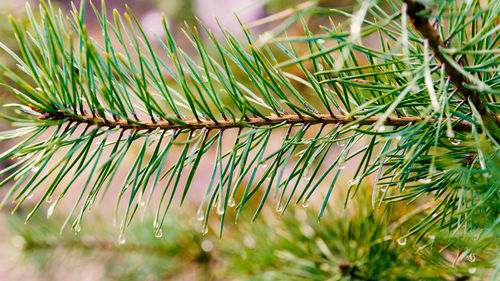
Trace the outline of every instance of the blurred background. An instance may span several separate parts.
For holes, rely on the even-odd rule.
[[[344,179],[337,185],[325,215],[321,221],[317,220],[318,211],[324,197],[324,188],[308,206],[291,206],[283,216],[276,212],[273,202],[269,202],[256,222],[251,223],[251,212],[246,212],[238,223],[234,225],[234,213],[229,213],[226,218],[223,237],[219,237],[220,221],[214,214],[209,222],[208,233],[202,233],[201,226],[195,215],[213,166],[208,160],[201,163],[187,203],[180,209],[173,208],[160,234],[153,233],[152,210],[144,209],[142,219],[136,219],[123,238],[118,239],[118,225],[113,222],[113,212],[118,186],[112,187],[100,206],[88,214],[78,233],[70,229],[59,231],[72,204],[71,195],[47,219],[48,203],[28,224],[24,222],[27,213],[38,199],[36,194],[11,216],[13,205],[0,211],[0,279],[5,280],[290,280],[482,280],[492,273],[488,269],[488,250],[481,256],[470,254],[463,258],[460,247],[450,244],[454,236],[433,234],[401,240],[396,239],[405,233],[425,214],[423,204],[416,204],[411,207],[395,204],[375,210],[370,205],[371,187],[369,182],[363,184],[357,196],[344,207],[345,193],[356,162],[355,158],[347,164]],[[303,34],[303,28],[298,19],[305,19],[313,32],[320,32],[319,26],[329,24],[330,19],[325,12],[332,8],[345,8],[353,5],[355,1],[242,0],[128,0],[128,4],[153,42],[162,38],[161,16],[165,15],[170,29],[179,45],[187,52],[194,51],[183,33],[183,27],[199,25],[198,19],[220,37],[218,24],[239,37],[243,36],[238,18],[249,26],[255,38],[266,40],[275,36]],[[24,0],[3,0],[0,15],[0,40],[13,50],[18,50],[8,19],[10,13],[27,25]],[[101,29],[93,13],[89,11],[87,20],[90,33],[99,41]],[[106,0],[106,8],[125,12],[125,2],[118,0]],[[5,52],[0,52],[0,62],[14,69],[16,65]],[[70,1],[53,1],[64,13],[69,13],[72,6]],[[490,241],[471,239],[476,248],[488,248]],[[2,102],[12,102],[12,98],[3,87],[0,92]],[[8,149],[13,143],[0,142],[0,152]],[[376,47],[378,43],[366,37],[366,45]],[[337,15],[332,21],[339,24],[346,19]],[[1,197],[9,190],[7,185],[0,189]],[[0,130],[8,129],[8,124],[0,122]],[[31,7],[36,7],[38,2],[30,0]],[[80,5],[79,1],[74,1],[75,7]]]

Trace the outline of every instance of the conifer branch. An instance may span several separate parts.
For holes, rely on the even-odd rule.
[[[281,124],[293,125],[300,124],[314,125],[315,124],[336,124],[347,125],[357,120],[356,125],[371,125],[380,120],[379,116],[350,116],[339,114],[315,114],[315,116],[301,115],[286,115],[249,118],[238,120],[210,120],[206,121],[188,120],[183,120],[183,124],[174,123],[166,120],[153,122],[147,121],[129,122],[128,120],[121,118],[115,120],[91,115],[92,114],[79,115],[72,113],[71,114],[61,110],[57,113],[50,113],[42,111],[34,106],[30,106],[31,109],[40,113],[39,119],[65,120],[71,123],[76,123],[94,125],[100,128],[119,128],[123,130],[185,130],[213,129],[220,130],[250,127],[273,126]],[[419,123],[426,120],[420,117],[386,117],[384,124],[386,126],[402,126]],[[454,129],[458,131],[470,131],[473,123],[453,117],[451,121],[454,125]],[[426,121],[428,124],[432,124],[440,120],[433,118]]]
[[[0,185],[14,182],[0,206],[12,200],[17,208],[32,194],[48,184],[41,199],[27,218],[32,217],[45,201],[60,194],[51,211],[79,177],[86,183],[74,208],[81,208],[80,214],[70,213],[67,222],[74,217],[72,227],[78,232],[84,213],[96,203],[97,195],[106,193],[110,184],[119,180],[122,187],[116,209],[126,204],[120,228],[122,234],[146,197],[162,192],[156,207],[154,229],[158,232],[175,196],[183,186],[181,204],[190,189],[201,159],[216,149],[213,172],[197,215],[205,230],[212,206],[216,206],[223,225],[225,212],[234,206],[238,215],[251,198],[263,194],[253,218],[258,216],[270,195],[277,199],[277,211],[284,212],[291,203],[307,202],[325,184],[329,188],[318,215],[320,219],[347,160],[359,156],[358,167],[348,188],[348,195],[355,194],[366,177],[376,174],[371,203],[373,207],[384,201],[414,200],[426,193],[441,201],[434,211],[439,218],[430,217],[414,227],[413,232],[429,229],[439,223],[444,226],[462,228],[463,206],[474,206],[468,217],[479,212],[497,217],[498,193],[491,189],[500,186],[500,150],[495,137],[500,136],[498,128],[498,40],[490,40],[497,32],[496,22],[499,6],[462,3],[461,7],[444,2],[437,4],[440,10],[458,18],[456,28],[444,36],[474,39],[455,49],[448,49],[440,35],[446,22],[436,31],[424,13],[426,7],[413,0],[402,0],[407,6],[407,13],[401,13],[399,1],[390,13],[376,4],[365,2],[357,13],[336,12],[351,17],[351,32],[343,25],[324,28],[325,34],[314,35],[304,22],[305,36],[277,40],[260,47],[248,30],[244,30],[248,42],[244,43],[223,29],[221,40],[201,24],[208,39],[203,41],[198,30],[188,28],[186,35],[197,52],[196,59],[181,49],[163,19],[164,39],[158,37],[156,49],[130,9],[123,17],[115,10],[110,21],[103,1],[101,12],[93,8],[103,30],[104,47],[86,33],[84,5],[70,18],[54,13],[50,3],[41,2],[40,10],[44,20],[38,20],[28,5],[31,30],[12,21],[20,52],[0,46],[18,62],[19,70],[0,66],[8,81],[7,89],[24,104],[5,105],[15,109],[16,117],[0,116],[23,128],[0,133],[0,140],[28,137],[16,146],[0,155],[0,161],[12,158],[20,161],[0,172],[8,176]],[[123,180],[116,177],[132,147],[143,141],[134,163],[127,163],[128,174]],[[359,39],[378,32],[381,42],[391,39],[378,50],[363,46]],[[276,148],[270,138],[276,128],[287,128],[287,134]],[[226,129],[239,128],[232,146],[223,145]],[[461,65],[456,53],[473,58],[465,67]],[[66,154],[58,161],[50,161],[61,150]],[[411,20],[420,34],[413,33],[406,20]],[[120,132],[117,140],[111,135],[112,128]],[[470,188],[472,195],[463,197],[461,192]],[[76,130],[80,124],[87,124],[85,131]],[[366,17],[370,12],[377,20],[372,22]],[[470,14],[483,14],[466,21]],[[481,96],[492,93],[488,102]],[[325,124],[338,124],[333,128],[325,128]],[[480,29],[470,33],[472,24]],[[184,133],[181,143],[175,138]],[[169,149],[176,144],[183,149]],[[382,131],[382,125],[393,127]],[[394,20],[401,17],[401,25]],[[49,127],[52,135],[46,136]]]

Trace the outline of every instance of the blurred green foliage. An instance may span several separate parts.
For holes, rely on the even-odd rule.
[[[24,5],[19,5],[21,1],[13,0],[2,0],[0,7],[0,34],[1,42],[16,54],[20,54],[18,44],[9,20],[9,15],[12,15],[19,19],[20,26],[26,26],[30,23],[25,15]],[[16,62],[7,52],[0,52],[0,63],[12,69],[17,69]],[[0,87],[0,101],[7,101],[11,102],[17,99],[8,91],[6,87]],[[3,75],[0,75],[0,83],[8,83]],[[18,74],[22,77],[26,78],[22,71],[18,70]]]
[[[21,213],[8,218],[6,225],[11,234],[11,241],[3,244],[2,248],[21,252],[20,260],[16,261],[19,267],[32,266],[40,279],[60,279],[59,274],[75,273],[82,269],[93,271],[103,280],[444,280],[484,280],[491,278],[492,270],[498,260],[492,250],[494,233],[483,233],[470,239],[464,237],[459,241],[451,233],[408,238],[394,237],[394,233],[403,233],[425,214],[417,209],[404,219],[396,220],[399,216],[397,205],[391,205],[384,209],[373,210],[368,202],[368,193],[364,192],[353,203],[349,211],[330,208],[320,224],[315,218],[315,211],[310,208],[295,208],[280,218],[273,210],[266,209],[262,219],[250,224],[245,218],[236,226],[228,226],[221,240],[212,233],[217,233],[216,226],[206,235],[200,235],[199,224],[184,214],[171,215],[163,227],[161,238],[151,235],[152,220],[147,219],[131,227],[126,234],[126,242],[122,243],[116,239],[116,229],[109,224],[109,219],[94,217],[83,226],[82,232],[76,235],[68,231],[59,234],[58,229],[62,222],[60,217],[49,220],[39,214],[26,226]]]

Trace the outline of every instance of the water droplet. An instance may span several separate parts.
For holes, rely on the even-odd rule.
[[[398,244],[402,246],[406,245],[407,241],[407,238],[406,237],[402,237],[398,239],[397,242]]]
[[[472,267],[468,269],[468,271],[471,275],[472,274],[476,273],[477,269],[478,268]]]
[[[201,208],[197,211],[196,218],[198,221],[202,221],[205,217],[204,213],[202,208]]]
[[[219,215],[223,215],[225,212],[224,205],[221,203],[220,202],[217,206],[216,214],[217,213]]]
[[[278,204],[276,208],[277,213],[278,212],[282,212],[284,208],[283,205],[282,207],[279,201]]]
[[[270,181],[271,179],[271,177],[266,177],[266,181]]]
[[[451,144],[454,145],[459,145],[461,142],[461,140],[457,139],[450,139]]]
[[[386,192],[387,191],[387,187],[380,187],[380,191],[382,192]]]
[[[203,224],[202,228],[201,233],[204,235],[208,233],[208,229],[207,225]]]
[[[421,178],[423,179],[419,179],[418,181],[423,184],[427,184],[431,182],[431,179],[429,178]]]
[[[233,198],[232,195],[229,199],[228,204],[230,207],[234,207],[236,203],[235,202],[234,196]]]
[[[340,142],[338,142],[338,144],[340,147],[344,147],[346,145],[344,141]]]
[[[343,170],[345,167],[345,157],[346,159],[345,155],[341,154],[339,157],[337,165],[339,166],[339,170]]]
[[[472,263],[476,261],[476,258],[474,253],[471,253],[467,258],[468,261]]]
[[[351,180],[350,181],[350,185],[353,186],[359,184],[361,178],[359,176],[355,178]]]
[[[145,206],[145,201],[141,201],[140,204],[141,207]]]
[[[435,235],[429,234],[428,237],[429,239],[434,240],[435,240]]]
[[[57,203],[56,201],[55,203],[50,206],[47,211],[47,218],[50,218],[53,214],[55,207]]]
[[[156,239],[157,238],[161,238],[163,234],[162,233],[162,229],[161,228],[157,230],[155,234]]]
[[[316,41],[320,44],[321,44],[325,43],[325,40],[323,39],[319,39]]]
[[[324,69],[323,65],[319,64],[318,66],[318,70],[323,71]]]
[[[379,132],[385,132],[386,128],[385,126],[381,126],[377,128],[376,131]]]
[[[309,200],[304,200],[302,204],[303,207],[305,208],[309,207]]]
[[[202,250],[206,252],[211,252],[209,251],[213,250],[214,246],[213,242],[207,239],[203,241],[202,240],[201,246]]]
[[[124,234],[122,233],[121,232],[118,238],[119,245],[120,244],[124,244],[126,242],[126,238]]]
[[[51,203],[52,201],[52,196],[49,196],[46,201],[47,203]]]
[[[25,198],[30,199],[33,197],[33,194],[30,194]]]
[[[267,168],[268,164],[267,166],[267,163],[263,163],[259,165],[259,169],[260,168],[264,169]]]
[[[78,224],[75,226],[75,230],[74,228],[75,233],[79,233],[81,231],[81,227],[80,224]]]

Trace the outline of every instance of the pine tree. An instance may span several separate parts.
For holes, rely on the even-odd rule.
[[[67,16],[57,11],[43,0],[37,13],[27,6],[28,28],[11,21],[20,49],[19,54],[0,44],[16,60],[18,69],[1,66],[8,81],[5,86],[20,102],[7,105],[1,117],[19,128],[0,133],[1,140],[19,139],[19,143],[0,155],[0,161],[17,160],[0,172],[7,177],[0,185],[12,184],[1,205],[15,201],[15,210],[36,191],[43,191],[40,199],[25,220],[30,220],[45,201],[50,202],[49,214],[68,193],[78,193],[78,198],[64,224],[78,231],[84,215],[107,191],[112,182],[120,182],[122,187],[117,199],[122,235],[142,204],[155,202],[154,228],[158,234],[172,204],[183,204],[202,159],[212,156],[213,168],[197,217],[202,220],[205,228],[213,205],[223,224],[228,210],[233,207],[238,221],[246,205],[253,208],[252,220],[256,219],[270,197],[277,199],[277,209],[281,214],[292,204],[306,204],[323,186],[328,188],[317,217],[322,217],[347,161],[357,158],[355,171],[347,191],[346,201],[355,196],[363,183],[372,183],[371,206],[378,209],[385,202],[405,201],[408,205],[428,201],[430,211],[403,234],[403,238],[437,229],[470,238],[478,233],[498,234],[500,202],[499,104],[496,97],[499,93],[499,25],[500,3],[496,1],[472,1],[364,0],[351,11],[320,8],[314,4],[308,8],[328,15],[339,14],[349,19],[344,23],[312,29],[299,17],[305,35],[275,37],[269,32],[255,39],[243,21],[244,39],[238,38],[221,27],[222,39],[202,24],[186,27],[184,32],[197,55],[190,55],[181,49],[163,19],[164,34],[156,36],[162,47],[156,50],[131,9],[121,16],[116,10],[110,16],[103,1],[100,9],[92,6],[102,29],[102,44],[90,36],[85,25],[85,0]],[[362,40],[369,36],[378,36],[378,48],[365,47]],[[124,168],[128,171],[124,179],[117,177],[117,171]],[[135,154],[134,163],[124,163],[125,156]],[[83,181],[83,186],[75,186],[77,180]],[[173,156],[177,161],[167,165]],[[180,193],[179,203],[173,198]]]

